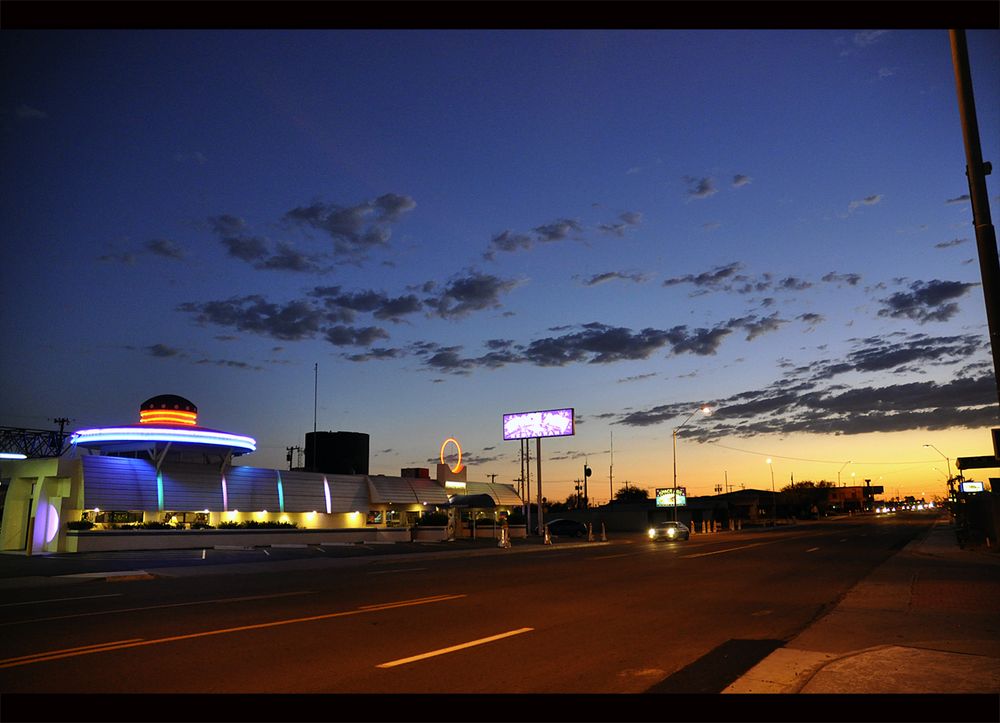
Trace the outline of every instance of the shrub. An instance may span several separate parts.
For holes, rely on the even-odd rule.
[[[426,512],[421,515],[416,524],[419,526],[443,526],[447,525],[448,519],[448,514],[445,512]]]
[[[215,527],[206,522],[195,522],[191,524],[191,529],[213,529]]]
[[[93,528],[95,523],[90,520],[85,520],[84,519],[67,522],[67,529],[74,530],[88,530]]]
[[[170,525],[161,521],[155,521],[151,520],[151,521],[142,522],[134,526],[140,529],[171,529],[174,528]]]
[[[219,522],[219,528],[226,529],[258,529],[297,528],[297,524],[290,522],[245,520],[240,522],[230,521]]]

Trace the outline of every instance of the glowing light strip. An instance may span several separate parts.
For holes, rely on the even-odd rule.
[[[158,511],[162,512],[164,509],[164,504],[163,481],[162,472],[157,472],[157,493]]]
[[[127,427],[117,428],[111,427],[80,430],[70,436],[70,444],[88,445],[103,442],[176,442],[202,444],[210,444],[237,448],[252,452],[256,450],[256,441],[249,437],[208,430],[190,430],[167,428],[145,428]]]
[[[157,423],[195,425],[197,422],[197,414],[193,412],[178,410],[140,410],[140,424]]]
[[[331,506],[331,495],[328,480],[324,475],[323,481],[325,498],[326,506],[326,510],[327,514],[331,514],[332,507]]]
[[[25,459],[28,457],[24,454],[16,453],[8,453],[4,452],[0,454],[0,459],[19,460]]]
[[[457,440],[453,438],[447,438],[441,446],[440,459],[442,464],[447,464],[445,460],[445,449],[448,443],[451,442],[456,446],[458,453],[458,459],[455,467],[450,470],[456,474],[461,471],[462,467],[461,458],[462,460],[462,450]]]
[[[228,503],[227,484],[226,479],[224,475],[222,475],[221,480],[222,489],[222,493],[224,512],[228,512]]]
[[[280,470],[277,474],[277,489],[279,501],[279,511],[284,514],[284,504],[283,485],[280,473]]]

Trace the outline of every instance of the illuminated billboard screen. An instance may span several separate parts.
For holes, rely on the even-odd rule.
[[[984,491],[984,483],[982,482],[967,481],[960,483],[961,491],[964,493],[975,493]]]
[[[674,488],[656,488],[656,507],[663,507],[684,506],[686,505],[686,488],[682,487],[677,487],[676,502],[675,504]]]
[[[537,411],[507,414],[503,414],[503,440],[526,439],[574,435],[574,408]]]

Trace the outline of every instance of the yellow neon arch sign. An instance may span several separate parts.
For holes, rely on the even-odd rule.
[[[442,464],[447,464],[445,460],[445,449],[449,442],[454,444],[458,452],[458,459],[455,467],[451,469],[452,473],[456,474],[462,470],[462,451],[459,442],[453,438],[448,438],[442,443],[440,454],[440,460]]]

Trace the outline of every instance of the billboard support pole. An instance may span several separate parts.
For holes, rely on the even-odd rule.
[[[544,534],[543,527],[542,483],[541,464],[541,437],[536,438],[536,463],[537,467],[536,471],[537,485],[538,523],[539,534]]]

